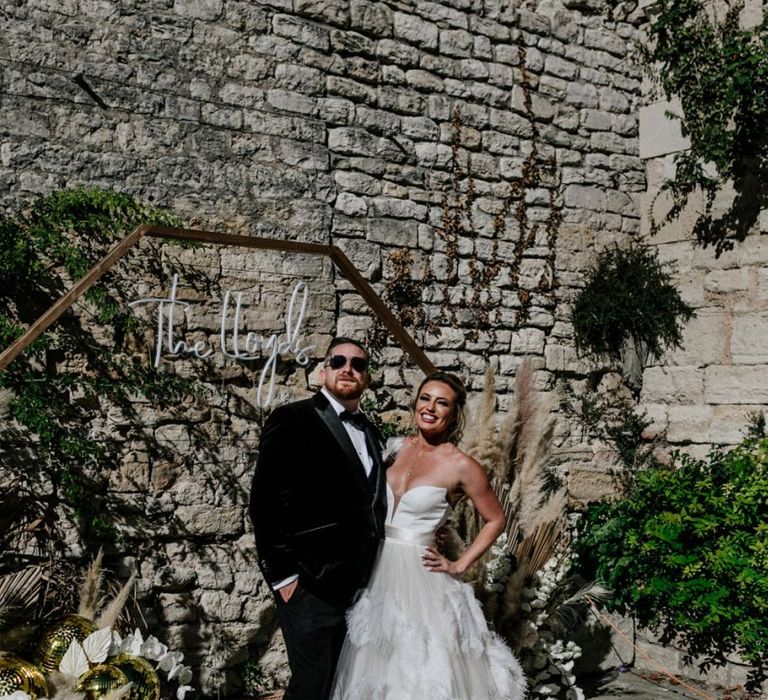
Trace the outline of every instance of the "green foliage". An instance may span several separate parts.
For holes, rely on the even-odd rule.
[[[656,442],[646,439],[645,432],[651,423],[643,413],[638,411],[632,399],[617,392],[585,392],[577,396],[566,385],[562,389],[563,399],[561,405],[566,415],[575,419],[581,426],[583,433],[611,446],[619,461],[620,469],[616,472],[621,486],[626,489],[630,486],[638,470],[659,465],[655,453]]]
[[[368,393],[361,402],[361,408],[375,426],[384,440],[404,435],[405,431],[396,423],[385,421],[381,416],[381,412],[388,406],[395,405],[391,396],[381,390],[374,394]]]
[[[662,188],[671,194],[674,205],[665,220],[678,217],[690,195],[700,189],[705,195],[705,207],[695,223],[693,232],[697,242],[703,246],[714,245],[716,256],[733,247],[733,240],[742,240],[754,224],[760,211],[766,204],[765,184],[768,173],[768,15],[755,29],[745,30],[739,26],[739,15],[744,6],[743,1],[726,4],[727,11],[723,19],[717,19],[715,5],[697,0],[660,0],[656,7],[658,12],[650,26],[645,60],[655,71],[657,80],[668,97],[679,97],[682,104],[681,130],[691,141],[691,149],[676,155],[676,176]],[[715,218],[713,211],[715,196],[726,181],[732,181],[736,194],[733,204],[723,216]]]
[[[667,267],[659,261],[657,253],[646,245],[637,245],[624,249],[615,247],[604,250],[598,257],[595,266],[586,274],[586,283],[574,302],[572,317],[577,348],[582,352],[589,351],[600,357],[618,358],[626,340],[645,346],[649,352],[658,357],[665,347],[679,347],[682,339],[682,329],[693,313],[693,309],[684,302],[671,280]]]
[[[255,697],[263,693],[265,682],[264,674],[257,661],[253,659],[248,659],[243,666],[242,671],[242,677],[244,688],[248,696]]]
[[[115,535],[103,496],[117,457],[118,441],[93,429],[94,419],[110,408],[131,412],[131,396],[144,396],[158,404],[173,404],[191,391],[189,382],[139,366],[122,347],[131,328],[122,280],[111,273],[89,291],[79,314],[66,313],[51,330],[0,374],[0,387],[10,391],[9,418],[0,428],[0,457],[12,473],[23,473],[42,491],[52,494],[46,502],[53,513],[61,506],[71,509],[81,524],[86,546]],[[90,189],[72,189],[39,198],[24,209],[0,219],[0,346],[6,347],[101,257],[112,243],[143,223],[178,225],[177,218],[142,205],[126,194]]]
[[[747,441],[728,453],[713,451],[705,461],[678,454],[672,467],[657,466],[638,473],[626,498],[616,503],[597,503],[586,512],[576,546],[583,575],[599,579],[615,592],[608,605],[621,613],[633,613],[640,625],[661,632],[662,641],[678,640],[690,658],[704,657],[703,668],[722,664],[729,654],[739,654],[751,667],[750,686],[758,686],[768,671],[768,439]]]

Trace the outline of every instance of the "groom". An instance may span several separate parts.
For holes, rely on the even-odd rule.
[[[278,621],[282,629],[292,675],[284,700],[323,700],[328,697],[345,632],[345,613],[357,591],[367,583],[383,532],[386,509],[385,481],[378,433],[359,410],[360,399],[369,382],[368,352],[358,341],[339,336],[330,343],[320,375],[323,386],[312,398],[280,406],[271,413],[263,428],[251,494],[250,513],[254,526],[260,568],[276,599]]]

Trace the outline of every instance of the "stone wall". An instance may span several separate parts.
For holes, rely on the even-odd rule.
[[[654,423],[654,431],[664,431],[670,444],[702,458],[712,445],[734,445],[743,439],[750,415],[765,412],[768,405],[768,354],[765,349],[768,329],[768,217],[762,212],[757,226],[746,238],[717,258],[712,248],[703,249],[695,245],[691,235],[698,213],[704,210],[703,197],[693,196],[679,218],[662,226],[658,234],[647,240],[658,249],[660,258],[673,266],[675,281],[685,301],[697,311],[684,330],[683,347],[666,355],[644,371],[641,401]],[[688,140],[682,136],[679,123],[667,114],[681,114],[679,100],[668,101],[649,95],[639,113],[639,153],[645,164],[648,187],[641,210],[643,235],[648,237],[652,220],[662,221],[671,203],[659,193],[662,183],[674,176],[674,155],[690,146]],[[741,17],[744,26],[756,26],[762,19],[762,4],[749,1]],[[725,187],[716,200],[714,216],[727,212],[734,196],[733,188]]]
[[[567,305],[596,249],[640,234],[638,199],[646,184],[638,149],[636,108],[642,85],[634,52],[635,24],[589,11],[590,3],[457,0],[446,2],[315,0],[236,1],[232,0],[27,0],[0,9],[0,203],[9,208],[34,195],[77,184],[117,189],[180,213],[194,227],[338,245],[399,312],[419,311],[412,329],[437,367],[461,372],[477,390],[489,360],[498,366],[499,410],[508,408],[516,369],[524,355],[535,357],[540,389],[553,390],[558,379],[580,381],[590,367],[575,355]],[[249,643],[273,673],[279,649],[267,592],[255,569],[252,539],[244,509],[260,415],[254,407],[254,380],[250,370],[222,361],[206,379],[213,393],[181,418],[140,406],[145,429],[180,457],[162,461],[126,442],[126,471],[137,476],[124,499],[132,504],[134,550],[110,552],[112,561],[140,567],[142,599],[152,606],[152,627],[206,668],[200,681],[206,692],[235,690]],[[330,267],[221,252],[221,258],[186,260],[195,270],[239,266],[243,287],[264,285],[265,271],[318,281],[329,310],[312,329],[320,343],[335,332],[364,336],[373,321],[361,301]],[[564,419],[556,436],[563,471],[585,498],[601,485],[574,467],[592,454]],[[382,346],[380,381],[392,396],[390,407],[403,406],[417,372],[394,346]],[[278,401],[307,392],[317,357],[305,373],[287,368]],[[402,269],[418,279],[405,300],[396,295],[397,255],[404,250],[411,256]],[[201,459],[194,437],[207,436],[207,458]],[[168,289],[168,278],[147,282],[146,289]],[[263,300],[272,295],[268,284],[259,287]]]

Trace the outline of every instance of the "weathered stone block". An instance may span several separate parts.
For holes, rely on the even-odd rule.
[[[426,110],[426,99],[419,94],[412,91],[397,90],[383,86],[376,91],[378,105],[383,109],[407,115],[423,115]]]
[[[721,405],[714,408],[712,419],[707,438],[707,442],[719,445],[735,445],[743,441],[746,435],[751,416],[757,413],[765,413],[765,406],[754,405],[746,406]]]
[[[545,332],[538,328],[523,328],[513,334],[510,346],[510,352],[514,354],[531,355],[541,355],[544,353],[545,337]]]
[[[643,374],[643,386],[641,400],[650,403],[683,404],[696,404],[703,403],[704,395],[704,372],[699,367],[651,367],[646,369]]]
[[[285,14],[276,14],[273,18],[272,28],[275,34],[292,40],[298,43],[308,45],[320,51],[327,51],[330,46],[330,30],[303,19]]]
[[[158,596],[158,600],[161,610],[161,619],[167,624],[176,624],[188,622],[194,622],[199,618],[192,594],[164,593]]]
[[[485,61],[493,59],[493,46],[491,40],[484,36],[475,36],[472,54],[475,58],[483,59]]]
[[[350,20],[350,9],[348,0],[294,0],[294,10],[298,13],[308,16],[321,22],[326,22],[336,25],[345,26],[349,24]]]
[[[670,119],[666,113],[679,114],[683,113],[679,101],[665,102],[658,102],[639,108],[639,149],[640,157],[644,159],[652,158],[671,153],[679,152],[690,148],[690,142],[688,138],[682,136],[679,119]]]
[[[375,217],[388,217],[414,219],[422,221],[425,220],[428,207],[406,199],[398,199],[383,197],[377,197],[370,200],[371,215]]]
[[[398,116],[383,110],[371,109],[361,105],[356,108],[356,116],[355,120],[356,124],[366,128],[366,130],[384,134],[388,136],[394,135],[400,132],[401,120]]]
[[[204,20],[215,20],[221,15],[223,7],[223,0],[174,0],[173,6],[173,10],[181,16]]]
[[[569,470],[568,483],[568,492],[570,499],[580,504],[585,504],[614,495],[618,495],[620,488],[620,483],[615,474],[611,474],[608,470],[612,465],[610,460],[603,469],[590,468],[580,464],[571,466]]]
[[[615,34],[610,32],[593,29],[585,29],[584,34],[584,46],[609,52],[617,56],[623,56],[627,54],[628,44]]]
[[[392,36],[393,30],[393,14],[391,9],[383,3],[379,2],[369,2],[365,0],[350,0],[350,14],[352,26],[362,30],[374,36],[387,37]]]
[[[240,620],[243,603],[242,596],[229,594],[222,591],[206,590],[201,593],[199,604],[203,619],[211,621],[233,622]]]
[[[337,210],[349,216],[366,216],[368,209],[367,202],[362,198],[351,193],[343,192],[338,195],[335,205]]]
[[[369,241],[404,247],[415,247],[417,240],[417,224],[413,221],[393,219],[379,219],[369,218],[367,221],[367,238]]]
[[[388,39],[383,39],[378,42],[376,53],[380,58],[391,61],[397,65],[406,68],[418,67],[419,63],[419,53],[417,49],[402,42]]]
[[[424,48],[432,49],[437,48],[439,32],[435,24],[423,20],[417,16],[400,12],[394,12],[393,17],[393,27],[395,37]]]
[[[715,270],[708,273],[704,279],[704,287],[705,291],[713,294],[728,294],[736,292],[744,292],[749,288],[750,282],[750,274],[749,270],[745,268],[730,270]]]
[[[567,82],[563,81],[565,88],[565,101],[578,107],[592,108],[596,108],[600,106],[597,88],[591,85],[586,85],[575,82]]]
[[[450,26],[467,29],[468,25],[468,19],[466,14],[453,7],[448,3],[440,3],[425,1],[421,1],[418,6],[418,11],[420,15],[431,22],[438,24],[446,24]]]
[[[236,535],[242,532],[243,522],[243,511],[241,507],[232,506],[226,507],[215,507],[201,504],[195,505],[179,506],[175,512],[175,528],[177,533],[182,536],[219,535]]]
[[[316,69],[300,65],[289,63],[279,63],[275,68],[275,83],[278,87],[308,95],[316,95],[321,93],[325,87],[325,77],[321,71]]]
[[[727,366],[712,366],[705,369],[705,396],[708,403],[713,404],[768,404],[768,383],[766,379],[768,371],[765,366],[747,366],[743,367]]]
[[[190,567],[179,566],[174,564],[159,567],[154,570],[152,582],[152,586],[161,591],[177,592],[179,591],[190,590],[197,584],[197,578],[195,570]]]
[[[507,41],[510,37],[510,30],[507,26],[488,17],[485,17],[474,13],[470,13],[468,19],[468,28],[474,33],[484,35],[489,37],[496,41]]]
[[[451,56],[462,57],[470,57],[474,43],[474,39],[470,33],[464,30],[459,29],[457,30],[441,30],[439,36],[439,43],[441,53]]]
[[[704,443],[708,442],[710,426],[713,417],[714,409],[710,406],[682,406],[669,406],[668,413],[667,439],[671,444],[686,443]]]
[[[738,364],[744,364],[751,365],[755,364],[768,365],[768,312],[743,312],[734,314],[732,320],[731,351],[733,363]],[[766,376],[768,380],[768,367]]]
[[[567,80],[572,80],[578,75],[579,71],[578,65],[570,61],[568,61],[556,56],[548,56],[544,61],[544,71],[548,73]]]

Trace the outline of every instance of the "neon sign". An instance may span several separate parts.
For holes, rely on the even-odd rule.
[[[303,344],[302,331],[309,293],[305,282],[299,281],[294,287],[286,312],[284,337],[276,333],[267,336],[241,330],[243,310],[242,292],[225,291],[220,316],[218,349],[225,357],[238,361],[267,360],[260,374],[257,392],[257,404],[263,408],[269,406],[274,396],[274,388],[277,360],[280,355],[292,355],[297,365],[306,366],[310,360],[308,354],[314,347]],[[190,312],[190,303],[177,299],[178,274],[174,274],[169,297],[142,298],[129,303],[129,307],[157,304],[156,323],[156,337],[153,361],[153,367],[159,367],[163,354],[192,356],[203,359],[210,357],[218,350],[205,339],[191,343],[179,337],[176,325],[178,309],[182,314]]]

